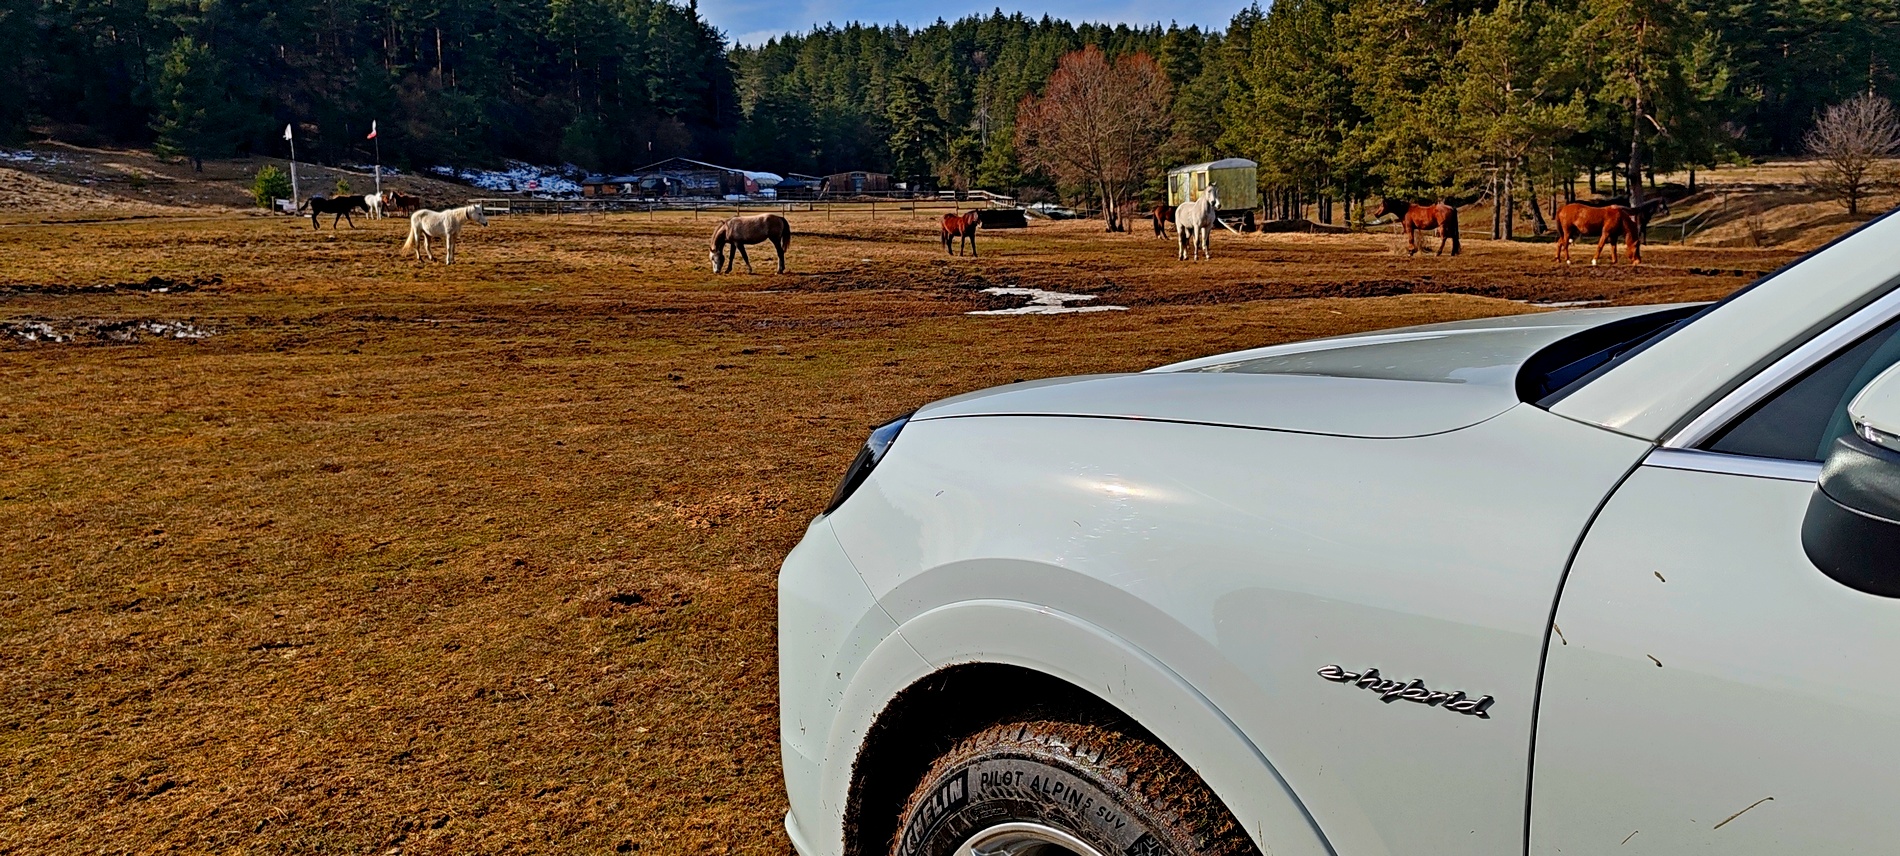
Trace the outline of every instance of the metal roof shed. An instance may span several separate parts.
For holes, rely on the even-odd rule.
[[[1229,158],[1210,162],[1177,167],[1168,171],[1168,204],[1176,206],[1199,198],[1202,191],[1211,186],[1216,189],[1223,213],[1251,211],[1260,207],[1256,162],[1242,158]]]

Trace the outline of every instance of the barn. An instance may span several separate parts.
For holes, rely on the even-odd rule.
[[[588,176],[583,182],[583,195],[588,197],[635,196],[642,198],[693,197],[698,198],[719,198],[731,195],[747,195],[754,187],[745,171],[678,157],[645,166],[622,175],[606,176]]]
[[[891,176],[888,174],[864,171],[850,171],[830,175],[825,177],[822,184],[822,193],[834,196],[846,196],[867,193],[883,193],[891,190]]]
[[[824,179],[820,177],[796,173],[786,173],[784,179],[776,185],[775,189],[779,199],[798,199],[802,200],[815,199],[823,185]]]
[[[1220,201],[1223,215],[1231,214],[1240,215],[1252,212],[1260,207],[1261,202],[1259,193],[1256,162],[1242,158],[1228,158],[1209,162],[1178,167],[1168,171],[1168,204],[1176,206],[1199,198],[1200,192],[1211,186],[1215,188]]]

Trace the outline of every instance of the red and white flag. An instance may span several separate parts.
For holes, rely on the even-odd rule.
[[[373,120],[371,129],[366,138],[367,139],[375,139],[377,136],[376,120]]]

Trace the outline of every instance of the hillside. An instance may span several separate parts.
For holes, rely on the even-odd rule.
[[[203,161],[203,172],[194,171],[188,161],[160,158],[148,150],[92,148],[49,142],[15,149],[0,149],[0,218],[11,220],[70,219],[76,216],[150,216],[215,213],[259,213],[248,191],[253,175],[266,164],[289,170],[283,159],[251,157]],[[298,163],[299,183],[304,196],[334,194],[339,179],[347,182],[352,193],[368,193],[374,188],[374,177],[369,171]],[[440,204],[491,193],[456,182],[409,174],[392,175],[385,171],[384,187],[418,194],[426,200]]]

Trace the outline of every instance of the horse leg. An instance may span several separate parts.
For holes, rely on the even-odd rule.
[[[775,237],[772,242],[777,256],[778,266],[777,273],[782,274],[786,272],[785,254],[789,241],[783,237]]]
[[[1642,242],[1640,232],[1632,232],[1628,237],[1628,250],[1631,254],[1632,258],[1632,265],[1636,266],[1641,264],[1640,251]]]
[[[1607,242],[1612,247],[1613,259],[1613,265],[1615,264],[1614,245],[1610,243],[1609,230],[1605,229],[1599,240],[1596,251],[1591,262],[1592,266],[1597,266],[1600,261],[1600,256]]]
[[[749,275],[753,275],[754,271],[749,260],[749,256],[743,243],[737,244],[739,254],[747,266]]]
[[[952,236],[948,231],[944,231],[941,236],[943,247],[947,255],[953,255],[955,254],[952,248]]]
[[[1420,249],[1417,242],[1417,231],[1413,225],[1408,222],[1405,226],[1405,232],[1407,240],[1407,253],[1408,257],[1414,256]]]
[[[1567,263],[1566,257],[1570,239],[1569,228],[1559,223],[1559,233],[1557,241],[1556,254],[1556,261],[1559,263]]]
[[[455,233],[453,220],[451,221],[450,226],[445,232],[444,238],[445,246],[445,265],[452,265],[454,260],[455,254],[454,239]]]
[[[971,230],[967,235],[971,255],[973,259],[978,256],[975,231]]]

